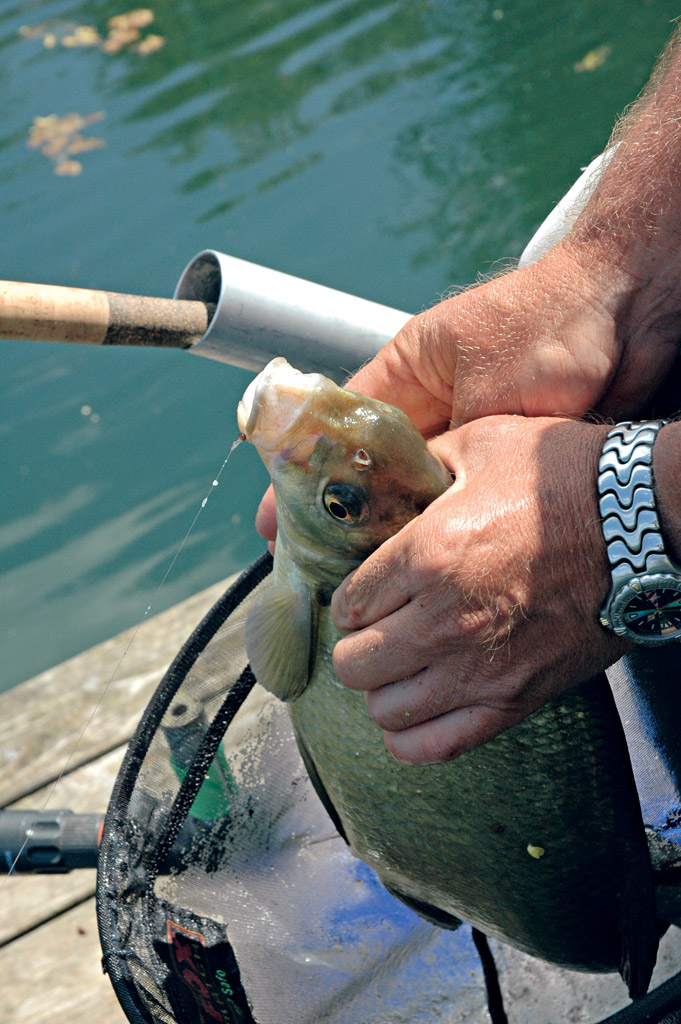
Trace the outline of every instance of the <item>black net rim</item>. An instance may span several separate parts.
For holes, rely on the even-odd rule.
[[[211,639],[235,609],[272,571],[273,558],[266,552],[243,572],[206,614],[179,651],[148,704],[130,742],[113,788],[103,827],[97,874],[96,905],[103,969],[109,976],[122,1008],[131,1024],[149,1024],[149,1014],[142,1002],[119,935],[115,905],[117,887],[111,884],[121,839],[125,834],[125,823],[132,795],[151,739],[160,727],[162,719],[196,660]],[[250,667],[246,665],[237,684],[229,693],[195,761],[210,760],[230,722],[255,683]],[[203,765],[197,763],[188,774],[175,801],[178,810],[191,804],[203,776]],[[158,864],[175,836],[165,832],[153,858]],[[155,874],[147,884],[147,900],[155,879]]]

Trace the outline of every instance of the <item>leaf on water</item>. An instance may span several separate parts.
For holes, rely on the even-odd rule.
[[[104,147],[105,140],[94,137],[84,137],[81,132],[104,117],[104,113],[100,111],[84,116],[73,111],[61,117],[55,114],[34,117],[27,144],[31,148],[40,149],[44,156],[55,162],[54,173],[60,176],[75,176],[81,173],[82,165],[79,161],[70,159],[73,155]]]
[[[147,55],[158,51],[164,46],[166,41],[165,38],[159,35],[151,34],[143,39],[140,43],[131,48],[136,52],[142,55]]]
[[[85,25],[79,25],[72,34],[63,36],[61,40],[61,46],[69,48],[83,46],[95,46],[101,44],[101,37],[98,32],[93,26]]]
[[[20,36],[27,39],[34,38],[43,35],[44,31],[44,25],[21,25],[18,31]]]
[[[104,148],[106,144],[105,140],[96,137],[84,138],[78,134],[66,148],[66,151],[70,154],[74,154],[86,152],[95,149]]]
[[[154,14],[152,10],[148,9],[134,9],[134,10],[111,17],[107,22],[107,26],[110,30],[129,29],[133,28],[136,29],[144,28],[153,22],[154,18]]]
[[[118,52],[130,43],[134,42],[140,38],[140,33],[137,28],[113,28],[103,43],[102,48],[106,53],[113,54]]]
[[[149,26],[154,20],[154,12],[148,8],[137,9],[111,17],[107,23],[108,35],[102,44],[102,49],[109,54],[116,54],[126,47],[141,55],[147,55],[157,51],[165,45],[165,40],[162,36],[151,34],[142,39],[140,30]]]
[[[592,71],[603,65],[611,52],[611,46],[603,45],[590,51],[578,62],[574,64],[574,69],[577,73]]]
[[[144,56],[159,51],[165,44],[164,37],[152,33],[143,38],[140,30],[147,27],[154,21],[155,15],[151,9],[139,8],[111,17],[107,23],[107,33],[104,38],[93,25],[82,25],[54,20],[33,26],[25,25],[20,27],[19,34],[23,39],[42,38],[44,48],[53,49],[59,44],[64,48],[97,47],[110,56],[126,49]]]
[[[61,176],[76,176],[80,174],[82,170],[82,165],[79,161],[71,160],[64,160],[57,163],[54,169],[54,174]]]

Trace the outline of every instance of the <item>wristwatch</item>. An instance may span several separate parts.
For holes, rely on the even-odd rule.
[[[612,578],[612,587],[600,614],[600,621],[603,626],[638,643],[653,646],[681,639],[681,570],[666,555],[655,503],[652,467],[652,450],[657,434],[668,420],[655,420],[647,422],[626,422],[616,425],[609,432],[600,457],[597,489],[602,526]]]

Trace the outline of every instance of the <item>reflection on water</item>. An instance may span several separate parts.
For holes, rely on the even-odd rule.
[[[671,1],[642,0],[635,5],[580,0],[558,7],[533,0],[326,0],[157,0],[150,28],[166,45],[145,55],[128,45],[109,53],[101,45],[61,46],[61,38],[87,25],[105,39],[109,20],[127,9],[114,0],[7,0],[0,8],[0,205],[4,235],[2,277],[169,296],[190,257],[209,246],[401,308],[422,309],[453,284],[467,284],[504,257],[516,256],[532,230],[585,163],[603,146],[614,117],[644,82],[677,12]],[[0,648],[3,688],[140,619],[236,434],[234,410],[249,375],[177,352],[109,351],[0,342]],[[246,564],[262,549],[250,525],[265,480],[258,459],[243,445],[233,457],[160,595],[156,611]],[[79,174],[55,176],[50,159],[28,145],[34,118],[91,118],[102,110],[104,118],[79,134],[100,137],[107,145],[64,156],[82,164]],[[53,47],[30,27],[52,25]]]

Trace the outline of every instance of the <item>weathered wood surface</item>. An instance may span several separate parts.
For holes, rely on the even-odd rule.
[[[219,583],[133,628],[47,671],[0,696],[0,807],[68,809],[80,813],[105,810],[126,746],[155,687],[190,633],[226,588],[230,580]],[[0,1024],[123,1024],[124,1018],[108,978],[103,975],[95,912],[95,870],[81,870],[67,875],[0,876]]]
[[[96,924],[94,900],[90,900],[55,918],[49,924],[27,934],[0,950],[0,1019],[3,1024],[125,1024],[126,1018],[117,1000],[110,982],[101,970],[101,955]]]
[[[95,871],[86,869],[63,875],[18,875],[0,878],[0,947],[86,898],[95,894]],[[49,797],[49,807],[53,809],[67,808],[77,813],[105,812],[112,787],[126,748],[124,744],[114,751],[65,776],[56,787],[48,786],[15,803],[12,807],[37,809],[43,807]]]
[[[0,696],[0,806],[6,806],[56,779],[64,769],[69,772],[126,742],[132,734],[142,711],[164,672],[191,631],[226,588],[228,580],[209,588],[131,629],[47,671]]]

